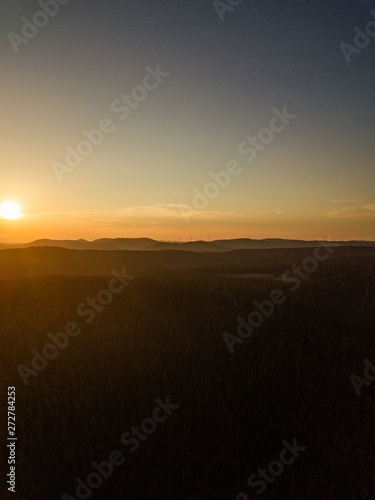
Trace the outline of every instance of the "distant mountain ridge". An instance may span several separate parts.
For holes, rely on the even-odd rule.
[[[149,251],[176,250],[198,252],[225,252],[235,250],[264,249],[293,248],[303,248],[312,247],[317,245],[317,241],[310,241],[290,239],[270,238],[257,240],[248,238],[226,239],[207,241],[200,240],[196,241],[183,242],[160,241],[149,238],[103,238],[92,241],[88,241],[83,239],[73,240],[63,240],[41,239],[25,244],[0,244],[0,249],[40,247],[55,247],[76,250],[145,250]],[[334,245],[341,246],[356,246],[375,247],[375,241],[354,241],[339,241],[333,242]]]

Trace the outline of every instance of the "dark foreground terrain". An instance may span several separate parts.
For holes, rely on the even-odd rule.
[[[0,263],[4,279],[0,281],[1,377],[1,405],[5,409],[8,385],[16,387],[17,493],[0,492],[1,498],[44,500],[75,498],[146,500],[203,500],[240,499],[239,492],[246,492],[253,500],[261,489],[258,476],[254,488],[247,484],[248,477],[278,460],[286,442],[306,448],[288,465],[270,477],[259,499],[297,499],[358,500],[375,498],[375,383],[366,379],[357,394],[350,377],[354,374],[364,378],[365,358],[375,364],[375,248],[335,248],[333,254],[296,287],[276,278],[314,253],[314,249],[246,251],[197,255],[181,252],[157,252],[145,255],[140,252],[84,252],[55,249],[8,250],[0,252]],[[222,335],[226,332],[237,336],[237,317],[245,319],[255,308],[252,301],[265,301],[276,288],[286,297],[250,336],[233,345],[232,354]],[[51,340],[47,335],[64,331],[68,322],[75,322],[80,331],[40,370],[22,380],[18,366],[32,367],[32,349],[40,353]],[[87,306],[87,297],[106,299],[112,269],[120,272],[123,266],[134,279],[106,305]],[[124,462],[96,478],[93,464],[107,461],[115,449]],[[157,414],[166,417],[154,426],[150,420],[158,403],[169,398],[175,409]],[[0,427],[4,468],[1,486],[7,471],[6,425]],[[230,277],[232,274],[273,273],[273,279]],[[141,437],[128,442],[132,426],[141,427]],[[89,475],[94,486],[77,490],[76,477],[86,484]]]

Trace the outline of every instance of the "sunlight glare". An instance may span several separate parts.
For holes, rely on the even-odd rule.
[[[21,216],[20,212],[20,208],[17,203],[10,201],[6,202],[4,202],[1,206],[0,213],[2,218],[5,219],[19,219]]]

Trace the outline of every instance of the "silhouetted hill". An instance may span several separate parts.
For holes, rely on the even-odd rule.
[[[228,248],[219,245],[215,242],[199,241],[194,241],[190,242],[158,242],[147,249],[151,251],[166,250],[178,250],[182,251],[203,252],[219,252],[228,251]]]
[[[87,276],[110,276],[112,269],[119,270],[125,267],[128,275],[141,275],[149,273],[182,270],[209,270],[218,274],[225,273],[241,274],[246,273],[265,273],[278,275],[293,266],[301,264],[304,258],[312,256],[314,248],[237,250],[226,252],[198,252],[173,250],[157,251],[128,251],[71,250],[62,248],[42,247],[38,248],[12,249],[0,250],[0,279],[25,278],[48,275]],[[375,248],[357,247],[338,247],[329,261],[336,259],[336,255],[346,259],[351,266],[355,265],[357,258],[372,258],[375,254]]]
[[[303,248],[312,247],[316,246],[317,242],[315,241],[291,240],[281,239],[274,239],[266,238],[268,239],[257,240],[245,238],[241,239],[216,240],[213,242],[226,250],[226,251],[230,250],[239,249],[265,249],[288,248]],[[338,242],[337,244],[342,244]]]
[[[148,238],[103,238],[92,241],[88,241],[83,239],[75,240],[58,240],[42,239],[36,240],[30,243],[20,244],[0,244],[0,249],[13,248],[46,247],[55,247],[79,250],[147,250],[153,251],[166,250],[179,250],[195,252],[224,252],[233,250],[250,249],[305,248],[317,246],[317,241],[294,240],[271,238],[258,240],[249,238],[206,241],[177,242],[165,241],[159,241]],[[375,247],[375,241],[338,241],[333,244],[342,246]]]
[[[142,250],[156,243],[156,240],[148,238],[117,238],[113,239],[107,238],[103,238],[92,241],[88,241],[83,239],[75,240],[56,240],[40,239],[27,244],[21,245],[19,246],[24,248],[31,247],[57,247],[70,249],[85,250]]]

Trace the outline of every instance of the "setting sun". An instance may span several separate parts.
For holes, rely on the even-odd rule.
[[[18,204],[14,202],[8,201],[9,202],[4,202],[1,206],[0,213],[2,218],[5,219],[19,219],[21,216],[20,212],[20,208]]]

